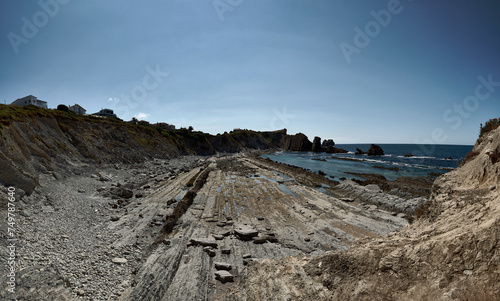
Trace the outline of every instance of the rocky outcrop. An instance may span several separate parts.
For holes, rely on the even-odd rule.
[[[283,148],[286,150],[293,151],[311,151],[312,147],[312,144],[307,137],[307,136],[302,133],[297,133],[299,134],[291,135],[287,135],[284,140]]]
[[[323,139],[322,147],[325,148],[330,147],[328,146],[334,147],[335,145],[335,141],[334,143],[333,139],[325,139],[324,141]]]
[[[367,153],[370,156],[380,156],[384,155],[384,152],[380,146],[373,144],[371,144],[369,149]]]
[[[355,154],[358,155],[363,155],[368,153],[366,152],[365,152],[362,150],[358,148],[356,148],[356,150]]]
[[[424,197],[420,197],[409,199],[400,198],[400,197],[383,192],[377,184],[371,184],[364,186],[362,186],[351,180],[345,180],[335,188],[345,192],[362,202],[373,204],[377,206],[397,212],[404,213],[410,216],[414,214],[418,207],[425,203],[428,199]]]
[[[312,151],[315,152],[323,152],[324,150],[321,144],[321,138],[316,136],[313,141],[312,146]]]
[[[291,257],[274,260],[261,260],[250,267],[244,287],[239,289],[246,300],[276,300],[280,299],[325,300],[497,300],[500,292],[500,196],[498,188],[500,184],[500,164],[492,154],[500,152],[500,128],[479,139],[467,161],[461,167],[439,177],[434,183],[431,200],[417,210],[418,219],[411,225],[389,235],[356,242],[347,252],[334,251],[309,259]],[[269,292],[281,291],[279,298]],[[255,282],[260,284],[257,289]]]
[[[325,151],[327,153],[348,153],[348,151],[340,148],[336,148],[332,146],[328,146]]]
[[[19,194],[31,194],[38,183],[39,173],[50,173],[59,178],[71,175],[78,170],[78,165],[95,164],[138,163],[155,158],[170,158],[185,154],[212,155],[218,153],[234,153],[249,149],[281,149],[286,135],[286,129],[272,132],[241,131],[234,133],[214,136],[200,132],[192,132],[186,129],[167,131],[151,126],[140,126],[112,119],[75,115],[55,110],[49,110],[36,107],[17,107],[0,105],[0,125],[0,135],[4,138],[0,140],[0,185],[17,187]]]

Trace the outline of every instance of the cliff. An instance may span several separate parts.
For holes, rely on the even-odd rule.
[[[411,225],[386,236],[360,240],[346,252],[331,252],[312,258],[289,257],[275,260],[264,259],[250,267],[244,288],[235,299],[258,300],[483,300],[500,300],[500,165],[497,155],[500,151],[500,128],[481,136],[464,165],[451,172],[443,175],[435,181],[431,198],[427,205],[418,210],[419,218]]]
[[[142,162],[154,158],[168,158],[186,154],[211,155],[221,152],[233,153],[248,149],[274,149],[282,147],[286,131],[266,132],[243,131],[216,136],[200,132],[193,132],[186,129],[176,130],[164,130],[151,125],[135,125],[115,119],[101,118],[39,108],[34,106],[20,107],[0,105],[0,183],[6,186],[12,185],[30,194],[38,183],[38,174],[43,173],[53,173],[55,178],[78,172],[78,167],[84,164],[113,164]]]

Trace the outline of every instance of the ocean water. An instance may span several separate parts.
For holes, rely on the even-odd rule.
[[[349,153],[343,154],[334,154],[307,152],[278,152],[271,154],[262,155],[262,157],[270,159],[277,162],[298,166],[309,170],[315,172],[321,171],[331,178],[338,180],[342,178],[348,178],[363,179],[362,177],[349,174],[347,172],[360,173],[379,174],[385,177],[389,180],[394,180],[402,176],[412,177],[425,176],[435,173],[445,173],[457,167],[458,165],[468,152],[472,150],[473,145],[430,145],[408,144],[377,144],[384,150],[385,156],[379,156],[355,155],[356,147],[366,152],[370,145],[368,144],[340,144],[334,146],[349,151]],[[409,153],[413,154],[415,157],[403,157]],[[343,159],[352,159],[357,161],[345,160],[340,160]],[[386,168],[397,169],[395,170],[390,170]]]

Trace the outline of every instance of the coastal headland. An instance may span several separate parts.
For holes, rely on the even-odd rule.
[[[190,131],[168,132],[99,119],[84,119],[37,110],[34,115],[17,119],[2,118],[2,137],[0,141],[2,194],[8,195],[10,187],[16,187],[16,298],[27,301],[36,293],[38,300],[366,300],[373,298],[420,300],[426,299],[449,300],[463,296],[475,287],[481,287],[485,296],[494,296],[499,289],[499,247],[498,150],[500,146],[500,129],[487,133],[461,167],[438,178],[435,183],[405,179],[386,181],[365,174],[366,181],[336,181],[301,168],[263,159],[258,155],[263,151],[307,147],[334,152],[334,144],[319,145],[318,138],[310,146],[300,135],[290,136],[284,131],[262,133],[246,131],[213,136]],[[0,257],[9,258],[6,240],[2,240]],[[10,300],[11,292],[3,289],[0,294],[1,299]],[[6,220],[6,210],[2,210],[1,217]],[[7,283],[4,272],[1,283]]]

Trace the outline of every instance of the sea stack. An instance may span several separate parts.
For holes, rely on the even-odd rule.
[[[380,156],[384,155],[384,152],[380,146],[373,144],[371,144],[367,154],[370,156]]]
[[[285,138],[284,144],[284,148],[285,150],[294,151],[311,151],[312,147],[312,144],[308,139],[306,135],[302,133],[297,133],[299,134],[291,135],[287,135]]]
[[[321,138],[316,136],[313,141],[312,146],[312,151],[315,152],[324,152],[324,150],[322,146],[321,145]]]

